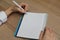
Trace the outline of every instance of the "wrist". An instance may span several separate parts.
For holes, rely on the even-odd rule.
[[[7,8],[9,9],[5,10],[7,16],[9,16],[12,12],[12,8]]]

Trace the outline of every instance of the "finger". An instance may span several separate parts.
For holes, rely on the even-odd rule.
[[[28,5],[25,3],[21,3],[22,8],[24,5],[24,10],[27,11],[28,9]]]
[[[49,32],[50,28],[48,27],[46,27],[45,31],[46,29],[46,32]]]
[[[28,9],[28,4],[24,3],[21,3],[20,6],[22,6],[26,12]]]
[[[43,36],[44,32],[42,31],[39,37],[39,40],[42,40],[43,38]]]
[[[52,33],[54,33],[52,29],[47,27],[46,30],[45,34],[50,36],[54,34]]]
[[[53,30],[53,28],[51,28],[49,29],[51,36],[53,36],[54,38],[55,34]]]
[[[46,31],[47,31],[51,33],[53,32],[52,28],[48,28],[47,26]]]
[[[50,33],[50,32],[48,27],[46,27],[45,30],[45,35],[51,34]]]
[[[28,9],[28,5],[26,3],[25,8],[26,12]]]
[[[23,13],[27,12],[23,9],[17,8],[18,11],[22,13]]]

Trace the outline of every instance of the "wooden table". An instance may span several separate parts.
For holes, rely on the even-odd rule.
[[[46,13],[44,12],[48,13],[48,16],[47,25],[45,26],[50,27],[51,27],[55,33],[58,39],[59,40],[60,38],[60,0],[15,0],[19,3],[23,2],[28,4],[29,6],[29,11],[32,12],[37,12],[44,13],[42,12]],[[17,26],[18,22],[20,18],[20,14],[16,13],[13,14],[8,17],[8,18],[7,22],[0,26],[0,40],[28,40],[26,39],[25,39],[14,37],[14,33]],[[0,3],[0,10],[5,10],[10,6],[14,4],[11,2],[12,0],[1,0]]]

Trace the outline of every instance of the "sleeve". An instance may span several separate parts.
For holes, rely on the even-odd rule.
[[[0,11],[0,25],[5,22],[7,21],[7,16],[5,12],[4,11]]]

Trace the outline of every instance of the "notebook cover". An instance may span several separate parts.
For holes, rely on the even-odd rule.
[[[22,20],[24,15],[21,15],[20,19],[17,26],[15,33],[14,31],[14,33],[15,38],[17,34],[21,24]]]

